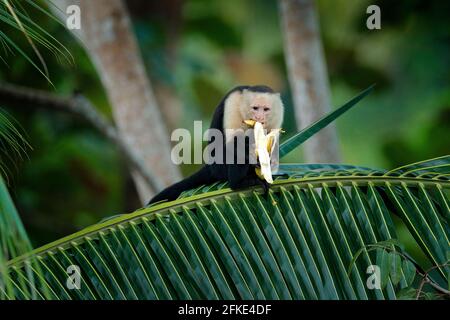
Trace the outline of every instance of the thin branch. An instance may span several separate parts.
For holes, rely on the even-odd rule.
[[[417,301],[419,299],[423,288],[426,282],[429,282],[429,279],[426,277],[424,277],[421,281],[419,287],[417,291],[416,298]]]
[[[445,263],[441,265],[436,265],[430,268],[426,271],[424,273],[420,272],[417,273],[421,276],[422,276],[422,280],[420,284],[416,298],[416,300],[418,299],[425,283],[427,283],[433,287],[436,290],[440,292],[445,295],[450,296],[450,291],[445,289],[441,287],[437,284],[429,277],[429,273],[433,270],[437,268],[448,266],[450,265],[450,263]]]
[[[416,263],[412,258],[400,251],[395,250],[395,246],[400,247],[396,244],[392,244],[392,249],[390,246],[386,246],[375,243],[376,244],[372,244],[366,245],[363,249],[367,252],[373,250],[382,249],[399,255],[406,260],[410,261],[414,265],[416,269],[415,273],[422,277],[419,287],[417,291],[416,300],[419,298],[423,288],[426,283],[430,285],[437,291],[438,291],[444,295],[450,296],[450,291],[438,285],[433,279],[429,277],[429,273],[433,270],[437,268],[445,267],[450,265],[450,263],[447,262],[441,265],[436,265],[427,270],[423,270],[421,266]],[[352,269],[353,264],[351,264],[349,268],[348,275]],[[356,264],[356,260],[352,262]],[[370,247],[370,249],[366,248]]]
[[[433,279],[429,277],[429,273],[433,270],[437,268],[444,267],[449,265],[449,263],[445,263],[441,265],[436,265],[425,271],[411,258],[405,254],[401,252],[395,250],[388,247],[387,247],[383,249],[390,250],[396,254],[400,255],[400,256],[414,264],[416,268],[416,272],[420,277],[421,275],[422,279],[419,286],[416,298],[416,300],[419,298],[424,285],[427,283],[433,287],[436,290],[440,292],[444,295],[450,296],[450,291],[443,288],[436,283]]]
[[[95,108],[87,98],[77,93],[72,97],[61,97],[45,91],[4,83],[0,83],[0,102],[21,107],[41,107],[58,111],[68,112],[80,116],[94,126],[100,132],[117,146],[127,161],[144,179],[154,191],[161,190],[162,187],[155,176],[145,168],[143,161],[140,156],[133,151],[122,137],[118,133],[115,127],[100,113]]]

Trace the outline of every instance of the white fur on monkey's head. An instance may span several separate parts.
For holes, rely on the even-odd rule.
[[[243,89],[245,90],[232,92],[227,98],[225,102],[223,124],[224,129],[245,129],[245,124],[242,122],[251,118],[252,105],[264,106],[268,106],[272,109],[264,126],[264,128],[268,130],[281,128],[284,115],[284,107],[279,93],[273,92],[263,92],[253,91],[250,89]]]

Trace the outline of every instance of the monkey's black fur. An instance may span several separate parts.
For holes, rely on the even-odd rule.
[[[238,189],[261,184],[266,194],[270,185],[266,181],[259,178],[256,174],[254,165],[249,163],[249,158],[248,154],[249,150],[248,145],[249,141],[246,138],[245,159],[245,164],[219,164],[215,163],[206,165],[197,172],[183,180],[168,187],[152,198],[147,205],[164,200],[175,200],[184,191],[203,185],[207,185],[219,181],[227,181],[232,189]],[[238,86],[229,91],[221,101],[214,112],[210,127],[212,129],[218,129],[225,137],[225,133],[223,124],[225,103],[230,94],[237,91],[241,92],[246,89],[253,92],[270,93],[275,93],[270,87],[261,85],[255,86]],[[225,155],[225,145],[223,145],[224,153]],[[236,142],[233,146],[237,146]],[[236,149],[234,154],[237,154]]]

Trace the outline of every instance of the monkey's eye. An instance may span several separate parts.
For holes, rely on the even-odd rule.
[[[266,108],[268,107],[264,108],[265,113],[266,112],[270,110],[270,108]]]
[[[252,108],[255,112],[256,110],[257,112],[258,108],[257,106],[253,106]]]

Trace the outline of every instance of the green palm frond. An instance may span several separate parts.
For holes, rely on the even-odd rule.
[[[285,141],[280,145],[279,155],[280,159],[296,148],[315,134],[327,126],[339,117],[349,110],[372,91],[375,85],[372,85],[366,89],[353,98],[337,109],[324,116],[320,119],[306,128],[297,133]]]
[[[378,252],[360,249],[377,243],[393,241],[398,238],[391,214],[399,215],[430,260],[439,270],[439,283],[446,283],[450,271],[446,264],[449,247],[449,169],[431,177],[420,175],[402,175],[361,168],[333,168],[314,165],[314,170],[299,166],[298,172],[277,178],[266,200],[257,188],[234,192],[223,184],[217,184],[206,192],[200,189],[171,202],[163,203],[102,222],[8,262],[11,279],[19,279],[24,276],[23,267],[27,260],[34,257],[43,271],[40,275],[46,282],[40,290],[47,289],[55,298],[64,299],[396,299],[401,291],[411,285],[411,264],[395,264],[395,277],[386,277],[384,286],[378,290],[369,289],[366,283],[368,266],[389,260]],[[73,291],[67,288],[67,268],[72,265],[80,266],[81,273],[81,288]],[[26,299],[31,298],[19,290],[15,290],[15,298]],[[430,165],[428,173],[435,173]],[[447,158],[442,164],[450,164]],[[359,258],[353,261],[358,252]]]
[[[0,299],[9,298],[14,298],[14,282],[8,275],[6,267],[6,263],[8,260],[28,252],[32,249],[28,236],[23,227],[21,220],[13,203],[3,180],[0,175]],[[17,288],[20,290],[22,286],[18,285]]]
[[[5,111],[0,109],[0,174],[4,179],[8,179],[8,174],[10,170],[10,167],[16,167],[17,162],[22,160],[27,157],[27,153],[32,147],[30,146],[24,137],[20,125]]]
[[[4,178],[7,178],[6,173],[5,164],[9,162],[15,163],[24,157],[30,146],[23,136],[20,129],[16,128],[17,123],[3,111],[0,111],[0,167],[1,171],[0,178],[0,299],[14,299],[16,291],[24,292],[29,297],[36,299],[39,291],[34,288],[43,286],[41,282],[36,278],[30,268],[34,268],[39,275],[41,271],[34,258],[29,259],[23,267],[24,276],[19,279],[12,279],[9,274],[6,267],[6,262],[11,259],[29,252],[32,248],[30,241],[5,184]],[[45,289],[43,291],[43,297],[50,298]]]
[[[18,161],[20,161],[27,157],[27,152],[32,148],[24,137],[23,131],[18,123],[4,110],[0,109],[0,174],[4,179],[8,179],[8,172],[10,171],[9,167],[15,167]]]
[[[29,0],[24,1],[20,0],[0,0],[0,25],[3,29],[7,26],[21,33],[26,39],[29,45],[32,49],[39,62],[35,62],[33,58],[24,51],[6,32],[0,31],[0,42],[3,48],[3,54],[0,53],[0,58],[3,62],[7,63],[6,55],[16,52],[23,57],[35,68],[41,73],[46,80],[51,84],[46,64],[44,59],[36,44],[40,45],[51,52],[57,57],[62,57],[69,64],[73,64],[73,57],[67,48],[47,31],[37,24],[30,16],[26,10],[29,9],[41,13],[58,21],[54,16],[39,3]]]
[[[5,184],[2,178],[0,176],[0,246],[1,244],[0,254],[5,261],[24,254],[30,251],[32,247],[28,238],[16,209],[12,201]]]
[[[387,174],[391,175],[410,176],[425,176],[446,179],[450,179],[449,170],[450,172],[450,156],[446,155],[446,156],[439,157],[431,160],[423,161],[408,165],[389,171]]]

